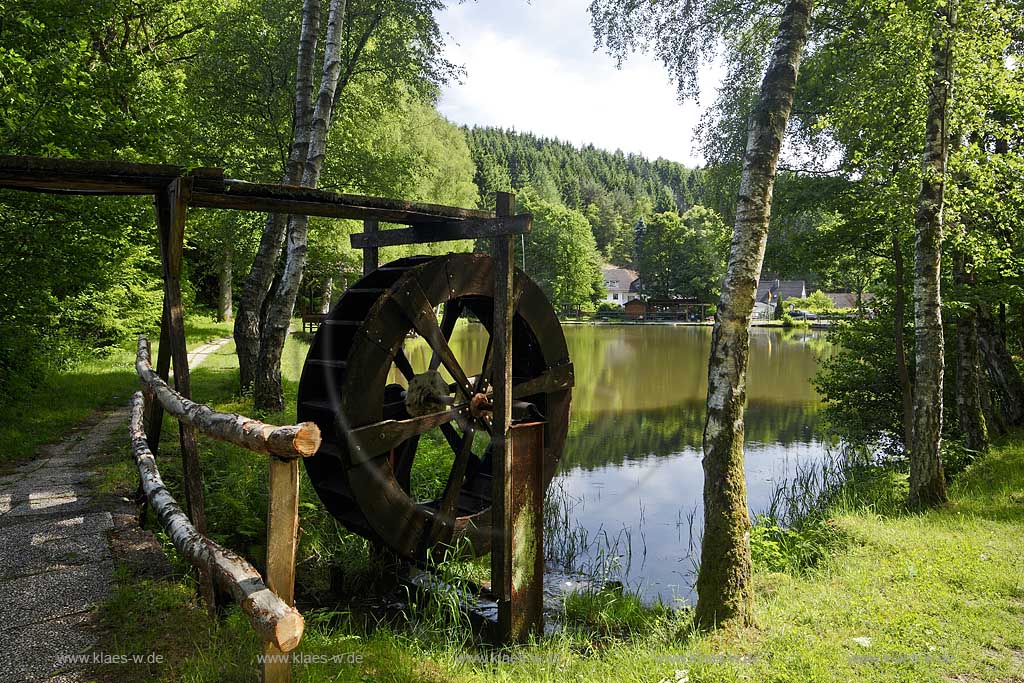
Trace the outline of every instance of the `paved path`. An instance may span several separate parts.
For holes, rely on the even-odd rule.
[[[43,447],[34,459],[19,467],[14,473],[0,478],[0,645],[0,683],[20,681],[83,682],[90,679],[82,669],[89,665],[71,657],[104,654],[91,623],[97,605],[107,598],[112,583],[113,561],[106,535],[114,526],[110,512],[100,510],[91,500],[88,480],[92,473],[88,461],[128,420],[127,406],[106,414],[100,421],[68,437],[59,444]],[[188,356],[190,367],[196,367],[230,339],[221,339],[201,346]]]

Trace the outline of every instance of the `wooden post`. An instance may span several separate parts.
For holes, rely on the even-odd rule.
[[[279,596],[288,606],[294,606],[295,559],[298,534],[298,512],[299,472],[297,459],[282,459],[272,455],[269,459],[268,492],[266,579],[268,588]],[[263,683],[290,683],[292,679],[291,655],[286,655],[272,643],[265,642],[263,649],[264,658],[263,673]]]
[[[512,304],[514,270],[512,236],[506,235],[494,238],[494,283],[492,337],[493,368],[492,375],[493,396],[492,467],[493,482],[492,503],[491,583],[498,607],[498,642],[507,642],[511,634],[512,557],[511,506],[509,481],[512,462],[512,452],[509,431],[511,420]],[[503,217],[513,216],[515,199],[513,194],[500,192],[496,196],[496,216]]]
[[[379,247],[367,247],[363,249],[363,274],[366,275],[375,270],[379,267]],[[369,233],[376,233],[379,228],[379,224],[377,220],[367,219],[364,222],[364,232]]]
[[[511,532],[511,591],[509,601],[509,642],[526,642],[531,635],[540,636],[543,631],[544,555],[543,551],[544,445],[545,422],[531,422],[510,426],[510,437],[512,444],[512,467],[505,473],[509,492],[511,525],[507,533]]]
[[[190,381],[183,317],[183,310],[180,279],[181,275],[185,224],[192,183],[192,177],[179,177],[167,185],[164,191],[156,195],[156,210],[160,240],[165,289],[166,318],[163,322],[167,329],[166,340],[173,366],[175,388],[184,397],[191,398]],[[194,427],[179,421],[179,428],[186,507],[191,522],[200,534],[207,535],[202,476]],[[217,608],[212,579],[207,573],[200,571],[200,590],[211,612]],[[159,354],[164,353],[162,343]]]

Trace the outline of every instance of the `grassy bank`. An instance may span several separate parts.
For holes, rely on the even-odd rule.
[[[8,467],[34,454],[41,445],[58,441],[74,427],[98,411],[127,404],[128,398],[139,387],[134,365],[136,343],[132,341],[98,356],[84,360],[68,370],[49,374],[29,392],[0,408],[0,442],[5,446],[0,452],[0,468]],[[196,316],[186,320],[187,345],[190,349],[212,339],[231,336],[231,325]],[[154,337],[154,356],[158,345]]]
[[[691,631],[688,611],[644,607],[627,592],[611,590],[567,599],[558,630],[532,646],[495,651],[472,643],[466,627],[443,599],[385,617],[364,608],[367,596],[393,589],[364,542],[341,529],[324,513],[304,480],[298,582],[309,630],[296,654],[298,680],[311,681],[715,681],[1015,681],[1024,675],[1024,518],[1024,434],[1003,443],[952,481],[949,506],[917,515],[901,510],[902,476],[884,471],[836,494],[810,528],[793,535],[763,527],[756,534],[757,627],[738,632],[697,635]],[[210,620],[194,601],[187,570],[172,581],[152,581],[121,572],[113,599],[102,610],[111,652],[156,652],[165,655],[162,665],[120,668],[100,673],[112,680],[243,681],[257,678],[258,643],[236,609],[220,622]],[[215,537],[261,563],[266,467],[260,460],[220,444],[202,442],[207,477],[208,511]],[[247,400],[234,395],[233,354],[225,348],[195,373],[195,395],[226,409],[252,412]],[[285,353],[285,392],[292,401],[304,347],[291,339]],[[133,471],[123,463],[112,463],[106,485],[130,485]],[[160,459],[169,481],[178,476],[171,443]],[[265,418],[288,423],[294,416],[288,412]],[[421,484],[430,487],[429,468]]]

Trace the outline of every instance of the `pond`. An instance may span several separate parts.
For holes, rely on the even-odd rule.
[[[691,599],[699,555],[698,540],[703,513],[701,449],[711,328],[690,326],[572,326],[565,330],[576,373],[571,428],[556,485],[568,496],[576,523],[587,532],[592,562],[605,562],[600,550],[617,544],[618,572],[627,585],[649,599]],[[774,488],[795,470],[797,464],[820,460],[825,454],[819,414],[820,400],[810,381],[817,369],[819,358],[830,351],[823,331],[754,328],[751,333],[745,428],[745,460],[749,505],[753,514],[765,509]]]
[[[552,487],[569,524],[564,525],[580,551],[576,564],[592,569],[601,567],[649,600],[691,600],[697,559],[703,480],[701,447],[711,327],[702,326],[616,325],[566,325],[564,330],[576,376],[569,433],[558,473]],[[749,504],[753,514],[765,509],[773,489],[795,470],[796,464],[818,461],[825,455],[819,415],[820,401],[811,383],[821,355],[830,352],[824,331],[753,328],[751,336],[745,454]],[[486,334],[479,324],[457,327],[450,344],[469,374],[479,370],[486,346]],[[406,345],[413,366],[425,365],[427,348],[417,340]]]

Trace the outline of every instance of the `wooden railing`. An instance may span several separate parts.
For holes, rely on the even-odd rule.
[[[304,629],[304,619],[294,607],[294,567],[298,527],[298,459],[316,454],[321,440],[319,428],[311,422],[279,427],[234,414],[221,413],[185,398],[169,386],[151,367],[149,343],[143,336],[138,343],[136,369],[144,389],[131,398],[130,436],[133,453],[147,501],[178,551],[201,572],[210,577],[236,600],[263,641],[263,680],[272,683],[291,682],[291,664],[286,654],[298,647]],[[206,435],[269,456],[266,582],[248,561],[199,533],[165,487],[148,443],[143,423],[148,401],[157,401],[168,413]]]

